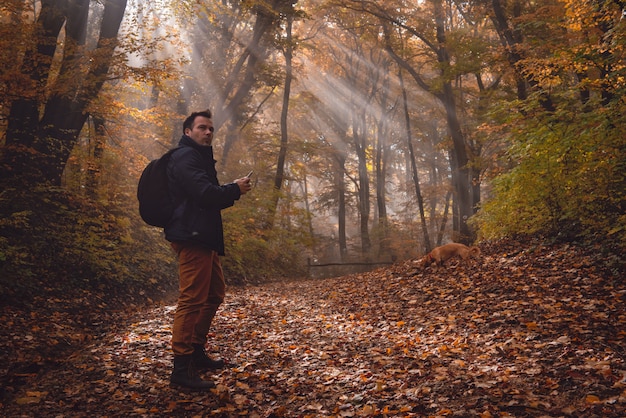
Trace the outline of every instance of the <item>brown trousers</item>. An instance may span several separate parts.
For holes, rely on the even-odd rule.
[[[179,295],[176,308],[172,333],[172,349],[175,356],[193,353],[193,344],[205,345],[207,341],[207,335],[214,317],[225,296],[225,282],[219,257],[216,251],[185,243],[171,243],[178,256],[179,266]]]

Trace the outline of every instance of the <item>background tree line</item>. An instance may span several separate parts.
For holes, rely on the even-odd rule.
[[[539,234],[552,237],[624,245],[626,174],[624,128],[624,1],[427,0],[422,2],[384,1],[169,1],[8,0],[0,6],[1,75],[0,80],[0,183],[0,264],[4,290],[11,289],[24,277],[70,276],[73,285],[85,280],[100,283],[171,279],[171,255],[157,232],[139,221],[134,197],[137,177],[145,164],[178,142],[183,116],[196,109],[211,108],[215,115],[220,176],[224,182],[255,170],[255,190],[250,199],[225,213],[229,231],[227,274],[238,281],[303,274],[306,256],[328,259],[415,257],[448,240],[465,242],[514,234]]]

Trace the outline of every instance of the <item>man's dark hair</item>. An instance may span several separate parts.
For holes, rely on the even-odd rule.
[[[200,111],[191,113],[185,120],[183,124],[183,133],[184,135],[186,129],[192,129],[194,121],[196,117],[201,116],[210,119],[212,119],[212,115],[211,111],[207,109],[207,110]]]

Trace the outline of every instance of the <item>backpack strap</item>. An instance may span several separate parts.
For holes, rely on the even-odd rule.
[[[172,155],[178,150],[185,147],[179,145],[179,146],[176,147],[171,149],[164,154],[164,156],[167,155],[168,163],[167,161],[168,167]],[[181,197],[183,198],[177,200],[173,198],[174,208],[174,212],[186,199],[186,197]],[[172,192],[170,190],[170,196],[172,196]],[[169,175],[168,177],[168,183],[169,181]],[[167,166],[166,168],[166,173],[167,171]]]

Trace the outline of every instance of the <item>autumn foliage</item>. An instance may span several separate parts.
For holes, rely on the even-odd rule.
[[[626,25],[624,1],[353,1],[305,3],[276,0],[167,2],[8,0],[0,4],[0,289],[0,411],[6,416],[129,415],[304,416],[625,416],[626,403],[624,251],[626,247]],[[232,367],[214,376],[218,389],[199,397],[169,389],[171,305],[177,289],[175,258],[160,230],[144,225],[137,214],[136,182],[143,167],[178,141],[181,121],[190,111],[208,107],[214,109],[220,178],[225,183],[255,169],[253,192],[224,212],[228,256],[223,260],[228,283],[254,285],[233,288],[216,324],[211,348],[230,359]],[[317,281],[303,279],[310,255],[334,259],[400,257],[390,269]],[[485,255],[480,265],[421,271],[414,261],[432,246],[459,239],[475,240]]]
[[[565,1],[536,9],[536,13],[512,19],[511,24],[518,27],[518,35],[531,45],[508,45],[518,54],[517,69],[536,85],[536,91],[524,99],[493,106],[494,121],[502,122],[495,136],[506,132],[510,145],[504,156],[511,169],[494,178],[494,196],[484,203],[475,221],[483,238],[521,233],[541,233],[566,240],[581,239],[601,241],[607,239],[626,245],[625,193],[626,189],[626,143],[622,134],[626,126],[624,96],[626,92],[624,58],[626,34],[618,1],[605,3]]]

